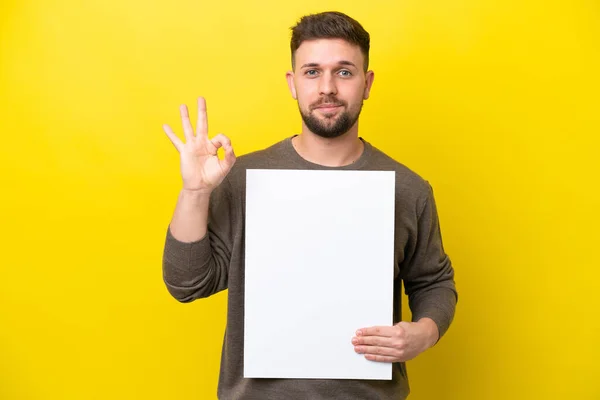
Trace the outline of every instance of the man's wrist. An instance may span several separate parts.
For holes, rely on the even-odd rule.
[[[427,317],[423,317],[416,322],[422,326],[426,333],[427,343],[427,348],[433,347],[439,339],[439,330],[437,325],[433,319]]]

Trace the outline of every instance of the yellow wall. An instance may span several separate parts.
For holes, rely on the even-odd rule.
[[[180,184],[177,154],[160,128],[166,122],[179,129],[178,104],[193,105],[197,95],[208,97],[210,132],[229,134],[239,155],[259,149],[300,130],[296,105],[287,92],[284,75],[289,66],[289,29],[303,13],[337,9],[358,18],[372,35],[372,64],[376,77],[371,99],[365,103],[360,134],[428,179],[436,191],[446,249],[455,263],[460,300],[454,324],[438,346],[408,364],[414,400],[600,399],[599,257],[598,136],[600,132],[600,3],[592,0],[551,1],[511,0],[322,2],[308,7],[307,3],[182,1],[62,1],[4,0],[0,6],[0,142],[2,247],[0,272],[0,399],[214,399],[225,316],[225,295],[183,306],[170,298],[161,280],[161,258],[164,235]]]

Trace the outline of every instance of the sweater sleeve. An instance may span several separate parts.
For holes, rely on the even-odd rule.
[[[439,339],[443,336],[449,327],[453,319],[458,297],[454,280],[454,270],[449,256],[445,253],[443,245],[439,220],[432,187],[428,183],[428,193],[417,219],[416,243],[410,256],[406,261],[402,269],[402,275],[406,293],[409,299],[409,304],[412,314],[412,320],[417,321],[424,317],[429,317],[436,323],[439,331]]]
[[[231,220],[233,211],[233,203],[231,195],[231,186],[227,178],[211,194],[209,205],[208,227],[206,235],[200,240],[193,242],[183,242],[176,239],[172,234],[169,226],[167,229],[162,262],[163,279],[169,293],[177,300],[185,303],[210,296],[227,288],[228,271],[230,262],[233,243],[233,233]]]

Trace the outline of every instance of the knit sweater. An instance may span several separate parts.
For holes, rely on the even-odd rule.
[[[402,320],[402,306],[401,285],[403,281],[414,321],[427,316],[436,323],[441,337],[447,330],[454,316],[457,298],[452,264],[443,247],[438,216],[432,188],[430,183],[402,164],[389,157],[363,139],[364,147],[362,155],[352,164],[340,167],[326,167],[307,161],[297,153],[289,137],[265,149],[238,157],[236,163],[223,182],[211,193],[207,234],[200,240],[189,243],[178,241],[167,228],[163,257],[163,279],[170,294],[179,301],[185,303],[210,296],[228,288],[227,326],[222,351],[217,397],[224,400],[266,400],[405,399],[410,393],[405,363],[393,363],[391,380],[266,379],[243,378],[244,312],[245,193],[247,169],[357,170],[395,171],[394,290],[394,324]]]

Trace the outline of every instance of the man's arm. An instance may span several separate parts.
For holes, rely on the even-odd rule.
[[[180,302],[189,302],[199,298],[207,297],[227,288],[228,267],[230,262],[233,237],[229,220],[233,214],[231,207],[230,187],[227,179],[208,196],[196,193],[181,191],[171,224],[167,230],[163,256],[163,279],[170,294]]]
[[[403,264],[401,270],[412,313],[412,322],[402,321],[393,326],[378,326],[359,329],[352,341],[355,351],[369,360],[383,362],[402,362],[412,359],[437,343],[441,337],[447,330],[453,318],[457,300],[457,294],[454,281],[454,272],[449,258],[444,252],[435,202],[431,186],[427,185],[429,190],[418,215],[416,238],[412,243],[412,248],[407,250],[407,258]]]
[[[401,272],[412,315],[412,320],[416,322],[428,317],[437,325],[439,338],[443,336],[449,327],[453,319],[458,298],[454,280],[454,270],[450,259],[444,250],[436,204],[432,188],[428,184],[428,193],[418,217],[417,240],[411,257],[403,264]]]
[[[177,240],[184,242],[193,242],[198,241],[206,235],[207,231],[208,217],[210,197],[210,193],[205,193],[193,190],[188,190],[184,189],[180,191],[176,206],[170,226],[170,231]]]
[[[205,98],[199,97],[198,102],[198,120],[196,133],[194,133],[186,106],[180,107],[185,143],[181,141],[167,124],[162,127],[180,155],[183,184],[171,222],[167,231],[163,257],[163,279],[170,293],[180,302],[189,302],[200,297],[206,297],[227,287],[227,272],[231,254],[231,230],[229,221],[231,217],[231,189],[226,177],[235,163],[235,156],[229,138],[220,134],[209,140]],[[225,151],[224,159],[219,159],[217,152],[222,147]]]

